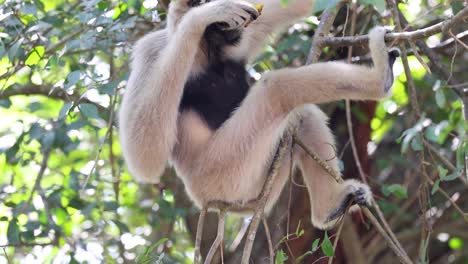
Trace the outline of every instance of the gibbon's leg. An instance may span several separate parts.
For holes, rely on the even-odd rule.
[[[183,92],[184,85],[193,66],[202,36],[207,26],[213,23],[222,22],[233,28],[242,27],[250,21],[258,16],[258,12],[252,5],[242,1],[226,0],[219,0],[189,10],[181,19],[175,32],[161,31],[150,34],[138,42],[133,53],[133,67],[122,104],[119,117],[120,129],[120,140],[125,158],[129,169],[137,180],[149,182],[159,182],[159,178],[165,167],[176,141],[176,129],[180,102]],[[158,51],[161,46],[165,47]]]
[[[240,199],[249,200],[255,198],[258,194],[264,181],[264,175],[279,139],[288,125],[296,120],[297,108],[307,103],[320,103],[343,99],[379,99],[384,97],[390,88],[393,79],[389,57],[384,42],[385,29],[377,28],[371,31],[370,45],[375,67],[371,68],[341,63],[321,63],[294,69],[287,69],[270,72],[267,77],[252,87],[249,93],[242,103],[229,119],[214,133],[204,149],[194,160],[193,164],[204,164],[194,167],[191,182],[194,189],[193,193],[203,193],[195,200],[203,200],[224,199],[228,201]],[[217,191],[209,194],[205,189]]]
[[[337,183],[335,179],[330,175],[299,146],[295,144],[294,151],[294,159],[296,164],[300,168],[309,193],[311,208],[311,219],[314,226],[323,229],[331,229],[344,213],[349,203],[363,205],[370,205],[372,194],[368,186],[355,180],[347,180],[343,183]],[[327,162],[330,167],[337,172],[339,172],[337,155],[333,135],[327,125],[327,117],[316,105],[307,105],[302,112],[302,121],[297,133],[298,138],[309,148],[316,152],[322,160]]]
[[[284,7],[281,0],[247,0],[254,4],[262,4],[263,8],[262,12],[258,19],[253,22],[244,30],[241,41],[238,45],[226,48],[226,52],[231,58],[244,59],[250,60],[254,59],[272,33],[276,32],[289,25],[295,22],[296,20],[311,14],[313,6],[314,0],[289,0]]]

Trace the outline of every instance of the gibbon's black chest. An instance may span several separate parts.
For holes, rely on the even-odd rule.
[[[216,130],[229,118],[232,113],[240,104],[247,94],[249,89],[248,77],[244,61],[238,61],[223,58],[221,53],[223,46],[237,44],[240,40],[240,31],[236,30],[228,31],[223,31],[215,25],[210,25],[205,32],[204,38],[207,50],[206,50],[209,62],[208,66],[203,73],[189,78],[185,85],[180,107],[180,111],[189,110],[193,110],[199,113],[211,129]]]

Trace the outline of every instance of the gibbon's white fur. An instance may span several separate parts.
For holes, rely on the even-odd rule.
[[[313,0],[291,0],[286,7],[282,7],[279,0],[258,0],[264,6],[261,16],[253,6],[257,0],[248,2],[240,0],[216,0],[198,5],[192,0],[176,0],[171,2],[168,14],[168,23],[165,29],[147,34],[134,47],[132,69],[120,111],[120,138],[124,156],[130,172],[138,181],[158,183],[168,161],[175,167],[177,174],[183,181],[190,197],[199,207],[210,201],[245,202],[257,198],[263,185],[270,163],[278,142],[286,128],[292,124],[299,124],[298,137],[320,155],[334,169],[338,172],[338,161],[334,152],[334,138],[327,125],[327,117],[315,104],[345,99],[366,100],[377,100],[385,97],[393,82],[392,64],[395,57],[389,59],[384,41],[385,30],[379,26],[370,32],[370,49],[374,64],[372,68],[336,62],[319,63],[292,69],[283,69],[269,72],[250,89],[240,104],[218,128],[212,129],[197,109],[188,109],[181,111],[180,106],[186,83],[203,75],[210,65],[204,34],[208,26],[220,22],[225,29],[240,32],[242,38],[234,45],[226,45],[219,56],[235,61],[242,61],[242,65],[254,58],[271,33],[310,13],[313,5]],[[347,180],[340,185],[299,147],[293,146],[293,165],[302,170],[310,197],[313,224],[320,229],[332,228],[349,202],[365,205],[370,203],[371,192],[368,186],[355,180]],[[274,205],[288,177],[290,158],[286,157],[282,163],[267,204],[267,212]]]

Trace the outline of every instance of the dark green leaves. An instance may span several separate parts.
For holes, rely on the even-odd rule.
[[[73,71],[68,74],[67,79],[66,85],[66,89],[71,87],[76,84],[80,81],[80,72],[78,69],[77,71]]]
[[[333,257],[334,255],[334,250],[333,245],[331,241],[328,236],[327,232],[325,232],[324,238],[322,243],[321,246],[322,251],[325,256],[329,257]]]
[[[20,243],[20,232],[16,217],[9,221],[7,232],[8,243],[12,245],[15,245]]]
[[[319,246],[320,238],[316,238],[318,239],[315,239],[312,245],[312,252],[313,252],[317,251]]]
[[[400,199],[404,199],[408,197],[407,191],[406,187],[403,186],[399,184],[394,184],[390,185],[383,185],[382,188],[382,192],[385,196],[389,196],[391,194]]]
[[[83,103],[79,105],[80,112],[86,117],[89,118],[95,118],[93,119],[99,118],[99,116],[97,108],[94,104],[87,103]]]
[[[31,66],[36,64],[41,60],[43,56],[45,51],[45,47],[43,46],[36,46],[29,54],[25,62],[26,65]]]
[[[385,11],[386,3],[385,5],[385,0],[360,0],[358,1],[364,4],[374,6],[378,12],[383,13]]]
[[[339,1],[340,0],[319,0],[315,2],[314,7],[314,13],[323,11],[324,10],[328,8],[332,8],[332,7],[336,6]]]
[[[275,260],[275,264],[281,264],[285,263],[288,259],[288,257],[282,249],[281,249],[277,251],[276,254]]]

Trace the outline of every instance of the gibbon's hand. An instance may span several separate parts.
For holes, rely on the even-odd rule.
[[[383,75],[384,97],[391,95],[391,88],[394,80],[393,71],[393,65],[396,59],[396,58],[400,56],[400,50],[397,48],[393,48],[389,50],[385,44],[384,38],[386,33],[391,31],[387,28],[378,26],[369,31],[369,45],[371,52],[373,56],[374,65],[378,71],[383,71],[382,73]],[[385,54],[385,57],[379,56],[376,54]],[[381,52],[384,50],[387,54]]]
[[[246,1],[238,0],[217,0],[200,6],[196,8],[199,16],[204,16],[206,20],[207,25],[215,23],[219,24],[223,30],[227,30],[240,29],[247,26],[250,23],[258,18],[259,12],[254,5]]]

